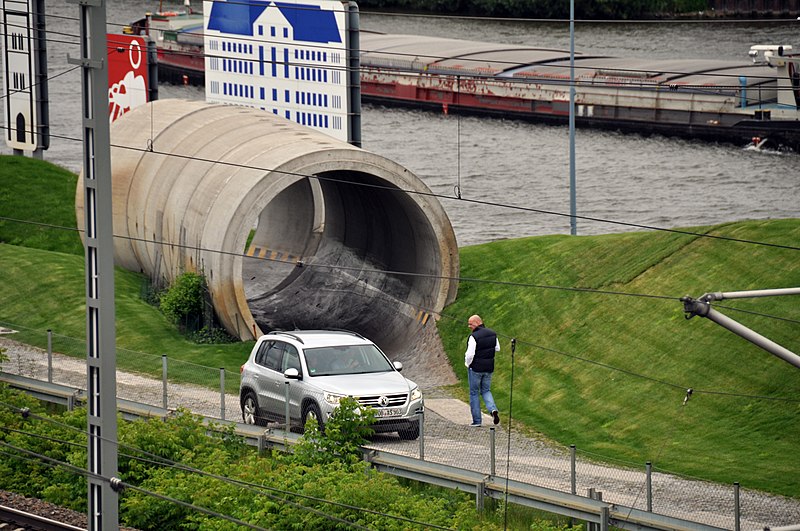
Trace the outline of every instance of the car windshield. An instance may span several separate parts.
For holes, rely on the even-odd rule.
[[[311,376],[325,376],[349,374],[356,374],[386,372],[396,370],[379,349],[374,345],[345,345],[328,347],[310,348],[304,350],[308,371]]]

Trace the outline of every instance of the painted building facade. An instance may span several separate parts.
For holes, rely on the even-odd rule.
[[[245,3],[235,0],[227,1],[204,2],[205,88],[206,101],[253,106],[344,140],[348,140],[348,102],[345,4],[336,0],[320,0],[309,2],[273,2],[254,0]]]

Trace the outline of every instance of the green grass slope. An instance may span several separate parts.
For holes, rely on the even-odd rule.
[[[798,250],[661,232],[582,237],[556,236],[509,240],[461,249],[461,280],[457,302],[446,309],[438,326],[452,364],[464,383],[466,374],[463,362],[469,314],[479,313],[502,337],[493,384],[494,397],[505,416],[512,408],[514,420],[565,445],[576,444],[579,450],[641,465],[649,460],[659,469],[800,497],[800,454],[797,450],[800,422],[800,370],[702,317],[686,320],[679,297],[715,291],[733,291],[800,286],[800,254]],[[798,296],[729,300],[715,304],[715,308],[794,352],[800,352]],[[772,220],[735,223],[695,230],[713,235],[796,247],[800,241],[800,220]],[[517,338],[512,387],[510,337]],[[690,400],[683,406],[687,388],[694,389]],[[478,281],[492,278],[505,284]]]
[[[779,247],[800,245],[800,220],[766,220],[726,224],[695,231],[729,238],[773,243],[767,246],[663,232],[632,233],[597,236],[552,236],[503,241],[461,249],[461,280],[457,302],[446,309],[438,327],[452,364],[464,383],[466,375],[463,360],[469,314],[479,313],[502,337],[492,389],[505,420],[511,409],[515,425],[537,431],[562,444],[574,444],[587,455],[621,460],[640,467],[649,460],[659,469],[800,497],[800,451],[800,370],[699,316],[687,321],[679,297],[713,292],[800,286],[800,251]],[[83,252],[77,232],[47,226],[73,228],[76,176],[49,164],[19,157],[0,157],[0,211],[3,217],[34,221],[37,225],[0,220],[0,322],[23,329],[15,338],[42,345],[47,327],[64,337],[85,337],[85,288]],[[121,368],[143,369],[131,352],[139,351],[237,372],[252,344],[198,345],[186,341],[162,315],[139,297],[143,276],[118,269],[115,276],[118,359]],[[794,352],[800,352],[798,296],[723,301],[714,307]],[[509,338],[517,338],[513,379]],[[682,405],[688,387],[695,390],[690,400]],[[76,343],[75,356],[86,352]]]

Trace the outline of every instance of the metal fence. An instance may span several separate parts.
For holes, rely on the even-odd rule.
[[[406,441],[393,434],[376,434],[368,446],[387,452],[475,471],[488,475],[584,496],[623,506],[727,529],[757,529],[800,523],[800,501],[741,488],[738,484],[724,485],[670,472],[647,463],[630,463],[582,451],[574,447],[556,447],[508,428],[507,422],[488,428],[473,428],[452,421],[446,413],[447,407],[462,407],[465,416],[468,406],[433,388],[426,391],[426,406],[419,440]],[[183,408],[208,417],[238,421],[242,418],[238,395],[239,374],[182,361],[162,355],[117,349],[117,393],[119,398],[167,409]],[[49,332],[0,323],[0,329],[14,329],[13,334],[0,334],[0,348],[7,348],[8,361],[3,364],[2,371],[86,390],[85,341]]]

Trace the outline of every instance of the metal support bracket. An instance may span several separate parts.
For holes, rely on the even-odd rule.
[[[104,4],[105,0],[66,0],[66,3],[80,6],[99,7]]]
[[[80,66],[83,68],[97,69],[101,69],[104,64],[104,59],[96,60],[84,58],[73,58],[68,53],[67,58],[68,65],[69,64]]]

